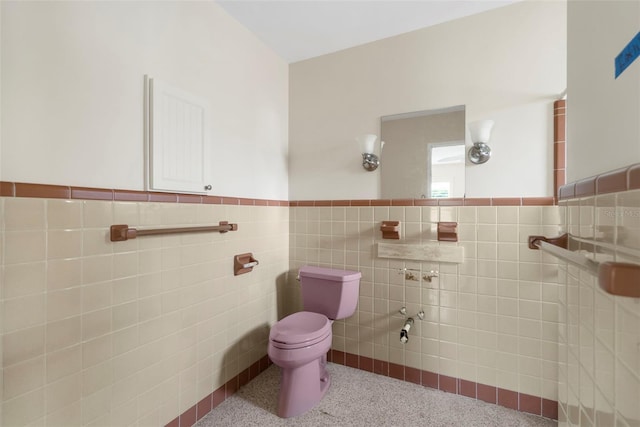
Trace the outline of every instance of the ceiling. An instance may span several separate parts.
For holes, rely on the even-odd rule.
[[[460,18],[510,4],[521,0],[415,0],[411,1],[397,0],[293,0],[286,1],[268,0],[217,0],[218,4],[284,59],[291,63],[318,56]]]

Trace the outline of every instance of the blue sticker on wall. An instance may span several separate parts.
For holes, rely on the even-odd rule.
[[[625,47],[615,59],[615,78],[617,79],[619,75],[623,73],[627,68],[632,63],[640,56],[640,31]]]

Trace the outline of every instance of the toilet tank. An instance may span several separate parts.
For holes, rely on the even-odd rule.
[[[350,316],[354,313],[357,306],[361,273],[357,271],[340,270],[309,266],[302,266],[299,271],[303,304],[304,310],[323,314],[330,319],[343,319]]]

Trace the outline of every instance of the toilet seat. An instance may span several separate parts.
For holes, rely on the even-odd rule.
[[[271,327],[269,339],[275,347],[282,349],[294,349],[307,347],[316,344],[331,335],[331,322],[326,316],[316,313],[303,311],[292,314],[284,318]]]

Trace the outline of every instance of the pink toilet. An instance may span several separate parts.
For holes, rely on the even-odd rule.
[[[320,401],[329,388],[330,380],[326,367],[326,355],[332,344],[332,320],[350,317],[355,311],[358,300],[361,273],[356,271],[337,270],[319,267],[305,266],[300,268],[299,273],[304,311],[292,314],[277,322],[270,330],[268,354],[273,363],[279,366],[282,370],[279,398],[278,415],[284,418],[300,415],[312,408]]]

